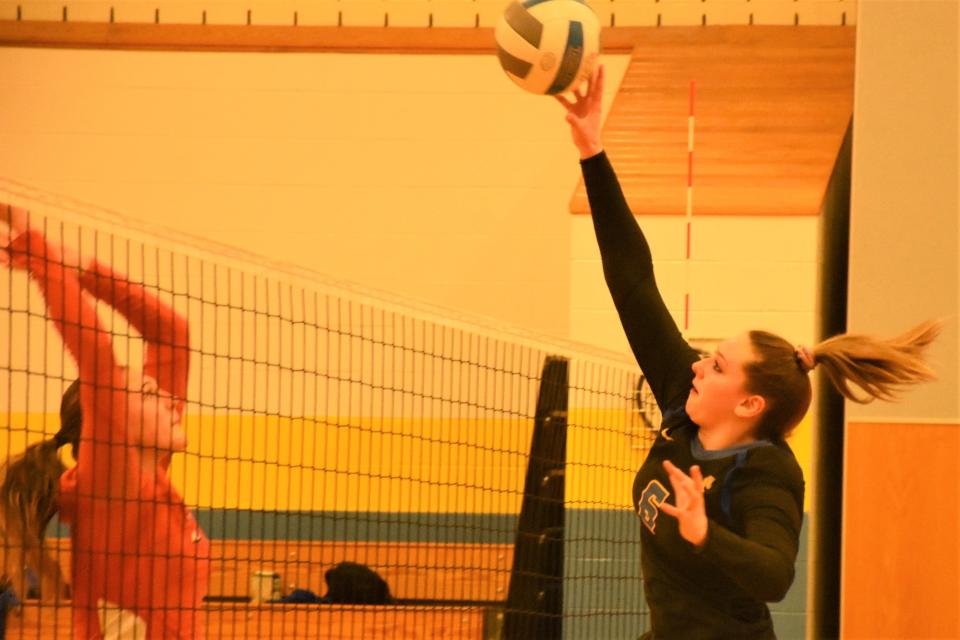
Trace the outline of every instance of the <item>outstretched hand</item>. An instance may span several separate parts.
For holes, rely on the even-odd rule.
[[[555,98],[563,105],[567,112],[566,120],[570,125],[574,143],[580,152],[580,158],[584,159],[594,156],[602,151],[601,135],[602,115],[602,99],[604,79],[604,66],[598,64],[592,76],[588,79],[586,93],[582,93],[579,87],[573,90],[574,102],[559,94]]]
[[[28,254],[24,243],[14,242],[29,230],[35,230],[38,226],[29,224],[29,210],[4,203],[0,203],[0,265],[15,269],[26,269],[28,264]],[[90,269],[94,262],[92,257],[82,255],[71,246],[52,244],[47,240],[44,256],[45,260],[54,261],[65,269],[70,270],[78,274],[86,269]]]
[[[698,547],[702,546],[706,542],[708,525],[703,494],[704,489],[702,472],[697,464],[691,467],[689,476],[669,461],[664,461],[663,466],[668,473],[675,498],[675,506],[665,502],[661,503],[660,508],[663,512],[677,519],[681,536],[689,542]]]
[[[3,224],[0,228],[0,265],[21,270],[27,266],[26,256],[19,252],[12,251],[11,245],[14,240],[28,230],[28,214],[27,210],[5,203],[0,203],[0,220]]]

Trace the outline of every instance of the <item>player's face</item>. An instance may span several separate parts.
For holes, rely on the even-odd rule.
[[[686,403],[686,412],[691,419],[701,427],[709,428],[714,425],[729,422],[735,418],[737,409],[751,395],[746,388],[746,375],[743,366],[754,358],[753,352],[747,334],[742,334],[720,344],[713,354],[694,363],[692,367],[695,375],[692,388]]]
[[[128,432],[138,446],[155,448],[160,452],[185,450],[186,445],[186,436],[180,424],[182,412],[182,402],[164,390],[160,388],[155,379],[148,375],[142,375],[128,370],[127,384],[129,403]]]

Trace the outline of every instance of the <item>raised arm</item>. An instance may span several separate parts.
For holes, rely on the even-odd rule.
[[[649,246],[625,199],[613,169],[602,147],[600,137],[603,82],[603,69],[601,65],[590,82],[586,94],[575,92],[575,102],[559,96],[559,101],[565,106],[574,141],[580,153],[581,164],[606,281],[632,350],[662,410],[673,408],[683,403],[689,393],[693,374],[690,365],[700,357],[683,338],[663,300],[655,281],[652,258]]]
[[[39,288],[45,299],[49,317],[54,323],[78,365],[84,408],[95,413],[102,411],[106,419],[93,415],[83,421],[83,439],[96,442],[123,441],[124,433],[113,434],[110,429],[116,421],[111,420],[112,397],[115,391],[123,387],[122,373],[115,360],[110,334],[101,324],[93,304],[84,297],[74,269],[64,267],[62,255],[58,247],[48,242],[40,232],[33,230],[24,230],[7,246],[7,255],[13,266],[26,269]]]
[[[105,265],[93,261],[83,271],[80,281],[85,289],[120,312],[143,337],[147,344],[144,365],[144,373],[154,378],[160,388],[182,401],[186,394],[190,360],[188,323],[184,318],[140,284],[129,281],[126,276],[115,272]]]
[[[627,206],[618,182],[606,155],[602,153],[581,162],[605,278],[630,346],[649,383],[660,408],[664,411],[683,404],[689,394],[693,375],[691,365],[700,357],[683,338],[663,300],[655,281],[651,252],[637,222]]]

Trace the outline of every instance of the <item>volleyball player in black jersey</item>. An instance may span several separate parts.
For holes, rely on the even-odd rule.
[[[697,640],[763,639],[776,637],[766,602],[782,600],[793,581],[803,511],[804,481],[802,472],[785,438],[804,416],[812,399],[809,372],[819,364],[838,390],[852,400],[892,399],[899,385],[932,379],[933,373],[922,359],[923,350],[938,334],[939,324],[930,321],[891,341],[852,335],[837,336],[808,350],[764,331],[751,331],[722,342],[715,353],[703,359],[683,338],[657,290],[650,249],[628,206],[600,141],[603,67],[598,68],[584,94],[577,91],[573,100],[561,97],[580,157],[606,280],[631,347],[664,416],[663,425],[633,484],[633,504],[641,523],[641,560],[652,628],[643,639]],[[867,394],[859,397],[848,383]]]

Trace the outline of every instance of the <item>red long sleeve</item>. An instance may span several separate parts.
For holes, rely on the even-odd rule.
[[[110,336],[102,327],[93,305],[83,299],[81,286],[75,275],[63,267],[61,255],[56,248],[48,245],[42,234],[31,230],[21,235],[12,242],[11,249],[26,254],[29,273],[37,283],[46,300],[50,318],[54,321],[67,347],[71,352],[78,365],[82,382],[107,386],[112,382],[116,366]]]
[[[83,294],[85,288],[121,312],[148,342],[144,373],[153,376],[162,388],[183,399],[186,389],[189,352],[186,322],[139,285],[127,282],[100,264],[80,280],[72,269],[64,269],[59,249],[47,243],[42,234],[30,231],[17,238],[10,247],[13,259],[23,261],[45,298],[47,310],[79,367],[81,403],[83,413],[78,465],[60,476],[59,507],[71,527],[71,563],[74,637],[100,637],[99,607],[105,602],[141,617],[147,624],[147,640],[203,637],[203,619],[198,614],[209,580],[209,542],[165,473],[165,462],[157,469],[142,466],[141,447],[128,437],[127,428],[138,394],[127,390],[124,372],[115,359],[110,331],[101,325],[93,301]]]
[[[59,249],[49,244],[41,233],[32,230],[18,236],[11,244],[11,251],[25,256],[28,270],[46,300],[48,313],[59,331],[80,372],[80,402],[83,409],[83,423],[81,428],[80,465],[97,471],[85,475],[80,491],[94,495],[112,495],[130,484],[122,471],[126,462],[124,447],[127,437],[124,415],[124,382],[122,372],[115,359],[110,334],[102,325],[93,304],[85,298],[79,281],[71,269],[65,269]]]
[[[105,265],[96,263],[85,271],[80,281],[83,287],[98,298],[109,304],[126,318],[131,325],[142,335],[147,344],[144,366],[144,373],[154,378],[159,387],[181,400],[186,396],[189,368],[189,333],[187,321],[170,307],[153,295],[141,284],[129,282],[125,276],[117,274]]]

